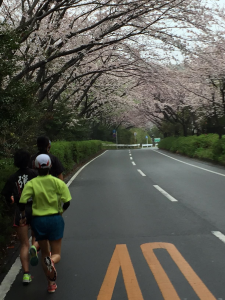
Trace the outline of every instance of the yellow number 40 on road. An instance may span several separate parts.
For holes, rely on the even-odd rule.
[[[180,300],[180,299],[175,289],[163,268],[154,253],[153,249],[166,249],[195,292],[201,300],[216,300],[216,299],[193,270],[174,245],[169,243],[152,243],[144,244],[140,246],[144,256],[155,278],[165,300]],[[128,300],[144,300],[143,296],[138,283],[126,244],[116,245],[116,246],[99,293],[97,300],[111,300],[119,271],[120,267],[121,267],[123,277],[128,298]]]

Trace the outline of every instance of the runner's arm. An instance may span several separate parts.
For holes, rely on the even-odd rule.
[[[21,206],[22,208],[24,204],[25,205],[29,199],[33,196],[34,193],[33,188],[32,181],[30,181],[26,183],[22,192],[21,197],[19,201],[20,208]]]
[[[33,187],[31,182],[30,181],[26,183],[22,192],[21,197],[19,201],[19,209],[23,217],[24,215],[25,217],[25,204],[27,203],[28,199],[33,196]]]
[[[63,212],[68,209],[68,208],[70,205],[70,201],[63,204]]]
[[[59,193],[61,196],[61,200],[64,204],[63,205],[63,211],[65,211],[70,206],[70,202],[72,198],[69,190],[67,186],[64,182],[60,182],[60,189]]]

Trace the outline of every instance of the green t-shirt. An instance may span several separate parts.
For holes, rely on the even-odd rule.
[[[70,192],[66,184],[61,180],[57,178],[50,175],[44,176],[39,176],[27,182],[24,188],[19,203],[27,203],[28,199],[33,198],[32,211],[32,216],[43,216],[50,215],[62,212],[61,202],[66,203],[72,199]]]

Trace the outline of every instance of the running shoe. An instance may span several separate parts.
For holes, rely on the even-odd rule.
[[[38,263],[38,259],[37,250],[35,246],[33,245],[32,245],[29,251],[30,257],[30,263],[32,266],[36,266]]]
[[[56,283],[52,283],[54,284],[49,284],[48,287],[48,289],[47,289],[49,293],[54,293],[57,288],[57,287]]]
[[[47,274],[46,274],[48,279],[51,281],[55,281],[57,277],[57,272],[55,267],[54,264],[53,260],[48,256],[44,258],[44,262],[47,267]]]
[[[32,281],[31,274],[27,274],[26,272],[23,276],[23,284],[26,285],[28,284]]]

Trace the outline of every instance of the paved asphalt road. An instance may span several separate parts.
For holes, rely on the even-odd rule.
[[[54,295],[47,295],[46,284],[40,265],[31,269],[34,278],[32,283],[25,287],[21,285],[22,273],[18,275],[5,299],[9,300],[22,299],[43,300],[48,299],[65,300],[69,299],[84,300],[164,300],[198,300],[225,300],[225,243],[212,233],[216,231],[218,236],[223,238],[225,233],[225,168],[183,157],[158,150],[143,149],[143,150],[126,150],[108,151],[89,164],[77,177],[70,186],[73,199],[70,207],[64,216],[66,224],[62,250],[62,261],[57,265],[58,275],[58,288]],[[177,200],[173,202],[158,190],[156,186],[162,189]]]

